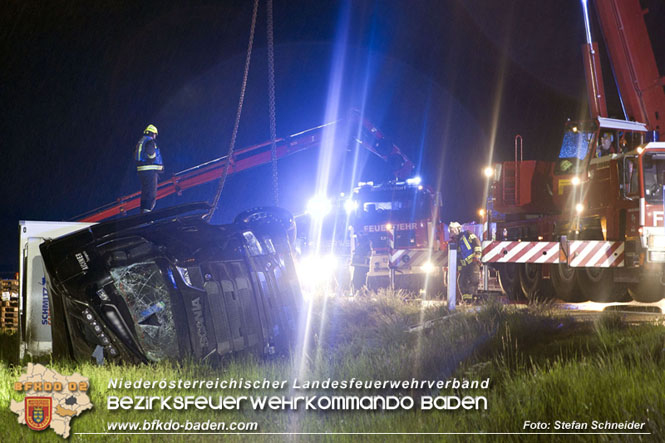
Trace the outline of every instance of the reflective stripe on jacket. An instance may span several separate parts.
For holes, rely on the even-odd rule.
[[[480,241],[476,235],[465,230],[460,236],[459,244],[460,258],[460,263],[462,267],[468,265],[474,261],[474,259],[480,260],[482,253],[482,249]]]
[[[153,137],[148,135],[144,135],[137,144],[135,154],[135,159],[137,167],[137,171],[155,170],[159,171],[163,170],[163,163],[160,151],[156,144]]]

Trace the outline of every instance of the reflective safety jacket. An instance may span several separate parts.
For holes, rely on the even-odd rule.
[[[482,249],[480,241],[476,235],[467,231],[463,231],[460,235],[458,246],[460,253],[459,262],[462,267],[471,264],[475,259],[480,261],[482,254]]]
[[[163,171],[163,163],[160,151],[155,142],[153,137],[145,134],[139,141],[136,146],[135,155],[134,157],[137,165],[137,171],[148,171],[150,170]]]

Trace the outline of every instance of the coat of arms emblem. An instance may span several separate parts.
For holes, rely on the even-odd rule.
[[[52,417],[52,397],[25,397],[24,401],[25,403],[25,418],[27,426],[31,429],[36,431],[40,431],[48,428]]]

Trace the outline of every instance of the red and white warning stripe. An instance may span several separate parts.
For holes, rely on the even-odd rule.
[[[563,263],[567,260],[563,253],[560,259],[560,242],[512,242],[508,241],[500,242],[496,241],[491,242],[485,241],[483,245],[483,254],[482,261],[486,263]],[[599,267],[604,268],[624,266],[624,242],[606,241],[576,241],[568,242],[568,263],[570,267]]]
[[[603,268],[616,267],[624,267],[624,242],[608,241],[569,241],[569,254],[568,261],[570,267],[599,267]]]
[[[557,242],[526,242],[508,241],[484,241],[482,262],[487,263],[559,263],[559,256],[560,244]]]
[[[391,254],[390,261],[392,267],[399,269],[403,269],[423,266],[425,263],[429,262],[436,267],[443,267],[447,266],[447,254],[442,251],[432,251],[425,249],[405,249],[403,250],[396,250]]]

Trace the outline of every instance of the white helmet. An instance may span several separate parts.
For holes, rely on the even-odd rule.
[[[461,227],[460,223],[456,222],[451,222],[448,229],[451,236],[456,236],[460,234],[461,232]]]

